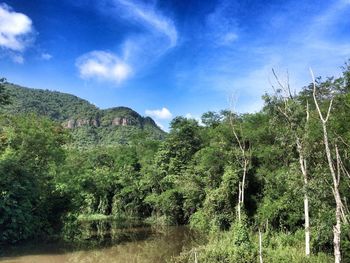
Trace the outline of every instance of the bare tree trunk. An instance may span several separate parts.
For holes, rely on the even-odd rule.
[[[309,202],[307,193],[305,191],[304,196],[304,207],[305,225],[305,252],[306,256],[310,256],[310,228],[309,211]],[[307,182],[306,185],[307,187]]]
[[[341,228],[340,211],[338,203],[336,206],[336,224],[333,228],[333,233],[334,237],[333,241],[334,245],[334,249],[335,263],[340,263],[341,261],[340,242],[342,241],[340,240],[341,234]]]
[[[262,263],[263,263],[262,248],[262,235],[259,227],[259,262]]]
[[[299,161],[304,180],[304,210],[305,226],[304,224],[305,230],[305,252],[306,256],[310,256],[310,230],[309,209],[309,202],[307,190],[308,188],[308,178],[307,171],[306,160],[304,157],[302,146],[298,137],[297,136],[296,145],[297,143],[297,148],[299,155]]]
[[[245,186],[246,177],[247,169],[249,161],[247,160],[245,155],[246,155],[244,151],[242,154],[243,156],[244,154],[243,166],[243,170],[242,185],[241,202],[243,204],[244,204],[244,200]]]
[[[336,224],[333,228],[333,232],[334,238],[333,237],[334,251],[335,263],[340,263],[341,261],[340,243],[341,229],[341,212],[342,204],[340,195],[339,190],[339,177],[337,178],[335,170],[333,165],[330,148],[329,147],[328,136],[326,124],[327,118],[326,121],[322,121],[324,137],[324,143],[328,162],[330,171],[333,179],[333,188],[334,196],[336,204],[336,214],[335,212],[336,220]]]
[[[197,255],[197,251],[195,248],[194,255],[194,263],[198,263]]]
[[[239,187],[238,202],[237,210],[238,214],[238,219],[240,223],[241,221],[241,201],[242,191],[241,182],[239,182]]]
[[[304,187],[304,211],[305,243],[305,252],[306,256],[310,256],[310,224],[309,209],[308,186],[308,174],[307,170],[306,159],[304,155],[305,147],[305,141],[304,135],[300,136],[298,134],[295,130],[296,123],[294,122],[292,117],[293,113],[289,104],[290,101],[294,101],[290,88],[289,81],[289,77],[286,85],[282,84],[273,68],[272,70],[273,74],[278,84],[282,89],[285,95],[285,98],[281,97],[284,102],[284,109],[278,106],[277,107],[279,111],[283,114],[289,124],[291,132],[295,135],[296,140],[296,144],[299,157],[300,168],[303,176],[304,182],[303,189]],[[307,127],[309,120],[309,107],[307,102],[306,115],[306,123],[304,128],[304,132],[307,132]],[[278,93],[274,86],[271,84],[275,91],[276,97],[278,97]]]
[[[244,196],[245,190],[244,192],[245,186],[246,176],[248,163],[249,163],[247,159],[244,159],[243,164],[243,173],[242,180],[243,181],[239,182],[239,186],[238,203],[237,211],[238,213],[238,219],[240,223],[241,221],[241,207],[243,207],[244,203]]]
[[[336,220],[336,224],[333,228],[333,232],[334,238],[333,237],[334,251],[335,263],[340,263],[341,261],[340,243],[341,229],[341,212],[342,204],[340,195],[339,190],[340,172],[339,167],[339,156],[337,148],[336,150],[337,156],[338,176],[337,176],[333,162],[330,148],[328,139],[327,124],[332,106],[332,100],[331,100],[326,117],[324,118],[317,101],[316,96],[316,84],[312,70],[310,70],[312,75],[313,83],[313,96],[314,100],[321,122],[323,130],[323,137],[326,154],[329,168],[333,181],[333,192],[336,204],[336,210],[335,214]]]
[[[245,186],[246,178],[248,167],[250,160],[250,152],[251,146],[249,144],[248,149],[247,148],[245,142],[245,140],[239,138],[237,133],[233,122],[233,118],[230,113],[230,123],[232,130],[241,152],[241,160],[239,161],[241,166],[243,170],[242,181],[239,182],[238,207],[237,205],[238,219],[240,223],[241,221],[241,209],[244,205],[245,193]]]

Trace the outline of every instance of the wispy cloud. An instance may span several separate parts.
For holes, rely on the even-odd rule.
[[[163,107],[162,109],[150,110],[146,110],[145,113],[147,115],[153,117],[157,119],[171,119],[173,115],[172,114],[167,108]]]
[[[30,18],[24,14],[13,11],[8,5],[4,4],[0,4],[0,47],[14,51],[19,52],[24,51],[27,46],[31,43],[33,35],[31,34],[33,31],[32,22]]]
[[[175,47],[178,42],[178,33],[173,21],[164,15],[153,5],[130,0],[112,0],[107,2],[112,8],[111,10],[112,14],[119,18],[121,17],[126,20],[133,23],[138,27],[142,29],[141,33],[135,34],[131,34],[123,41],[117,44],[120,51],[117,53],[108,51],[93,51],[83,55],[77,59],[76,64],[82,78],[87,79],[112,80],[120,84],[156,60],[170,49]]]
[[[214,43],[215,45],[222,46],[227,46],[235,42],[239,38],[238,31],[238,25],[236,16],[237,10],[237,5],[235,1],[222,0],[220,3],[212,13],[207,16],[206,21],[206,31],[210,42]]]
[[[316,71],[318,75],[329,76],[338,74],[340,67],[350,56],[350,35],[344,33],[350,26],[350,21],[343,18],[350,16],[350,1],[338,0],[329,3],[318,12],[306,17],[293,27],[289,34],[284,37],[284,41],[288,43],[287,48],[281,45],[275,44],[269,47],[265,47],[265,52],[264,56],[268,58],[279,56],[279,63],[274,67],[287,68],[291,73],[291,80],[297,89],[309,83],[310,79],[308,72],[308,67],[313,67]]]
[[[339,0],[328,4],[319,11],[302,18],[284,33],[276,35],[277,42],[267,44],[269,45],[251,46],[250,49],[254,54],[260,57],[259,61],[265,61],[265,63],[260,63],[251,69],[250,73],[239,78],[234,79],[238,82],[233,86],[238,89],[243,82],[245,89],[240,89],[243,94],[253,96],[252,90],[262,96],[263,92],[272,90],[268,81],[271,76],[271,67],[283,72],[290,71],[290,82],[292,89],[299,90],[310,82],[310,77],[308,71],[308,67],[313,67],[318,75],[326,76],[339,75],[340,67],[350,56],[350,36],[342,34],[342,28],[350,25],[349,21],[344,21],[344,17],[350,16],[350,3],[343,0]],[[296,7],[294,1],[290,8],[296,11],[297,9],[300,17],[302,10]],[[288,20],[288,15],[284,15],[286,20]],[[280,73],[283,77],[287,73]],[[277,16],[282,16],[282,14],[277,14]],[[258,103],[252,102],[258,106]]]
[[[298,90],[309,83],[310,79],[308,69],[311,65],[319,75],[325,76],[338,75],[342,64],[350,57],[350,37],[349,32],[350,20],[344,18],[350,16],[350,0],[337,0],[332,2],[322,2],[322,6],[315,7],[309,0],[302,4],[292,1],[286,1],[283,5],[279,3],[261,11],[261,17],[252,17],[251,24],[247,25],[247,17],[236,16],[235,9],[236,1],[227,1],[223,0],[207,18],[207,27],[212,36],[213,44],[222,46],[213,53],[209,48],[202,50],[197,61],[191,61],[192,66],[178,73],[178,87],[186,86],[200,90],[215,90],[229,97],[233,92],[238,95],[237,111],[242,112],[259,110],[263,103],[260,97],[266,92],[272,91],[269,81],[272,67],[282,72],[290,71],[290,81],[292,88]],[[224,41],[225,37],[232,31],[232,41]],[[245,25],[245,31],[241,29],[236,25]],[[227,9],[232,10],[231,14],[224,13]]]
[[[127,0],[115,0],[116,5],[118,5],[124,10],[125,16],[135,21],[141,25],[148,27],[152,31],[157,32],[164,35],[164,36],[168,37],[169,41],[169,47],[172,47],[176,46],[178,38],[178,34],[175,26],[173,21],[163,15],[159,12],[151,5],[146,5],[139,2],[134,2]]]

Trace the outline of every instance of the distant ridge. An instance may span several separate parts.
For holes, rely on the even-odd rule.
[[[11,99],[11,104],[4,108],[5,112],[12,114],[34,113],[40,116],[45,116],[60,123],[66,128],[70,130],[73,136],[73,145],[84,147],[100,145],[127,144],[136,137],[145,139],[160,140],[164,138],[166,133],[160,129],[152,118],[148,117],[144,117],[135,111],[127,107],[115,107],[107,109],[100,109],[91,103],[74,95],[55,91],[27,88],[12,84],[7,82],[6,89]]]

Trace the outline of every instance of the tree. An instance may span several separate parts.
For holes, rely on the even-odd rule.
[[[10,103],[9,96],[7,93],[5,89],[6,79],[4,78],[0,78],[0,106],[6,105]]]
[[[64,161],[64,153],[62,147],[66,139],[65,133],[61,127],[54,123],[46,119],[41,119],[30,115],[28,116],[21,116],[1,117],[0,122],[0,190],[1,188],[0,199],[0,242],[15,242],[48,233],[59,224],[60,215],[65,208],[56,206],[61,198],[55,194],[54,179],[59,170],[58,165]]]
[[[243,208],[244,204],[245,195],[246,179],[247,174],[249,165],[251,160],[251,145],[249,141],[247,142],[245,137],[244,136],[243,131],[241,125],[240,127],[241,135],[240,133],[241,139],[239,136],[237,130],[237,128],[234,122],[235,121],[235,117],[233,113],[229,115],[230,125],[234,136],[239,148],[240,153],[237,157],[238,160],[242,169],[242,177],[238,187],[238,204],[237,208],[238,212],[238,217],[239,223],[241,220],[241,208]]]
[[[160,214],[166,216],[168,220],[174,223],[182,223],[188,220],[184,217],[182,184],[185,172],[189,165],[194,155],[201,147],[202,141],[200,134],[200,128],[196,120],[177,117],[170,122],[171,130],[167,138],[160,146],[155,158],[156,170],[149,179],[154,183],[151,187],[151,192],[145,200],[154,207],[154,213],[158,215]],[[174,209],[171,211],[169,204],[174,204]]]
[[[203,123],[204,124],[209,127],[215,126],[219,125],[221,120],[222,120],[222,116],[221,115],[217,113],[212,111],[208,111],[202,115],[201,119]]]
[[[309,211],[308,180],[308,172],[306,156],[306,149],[308,129],[309,115],[309,106],[307,101],[306,105],[305,114],[304,120],[300,120],[300,109],[302,106],[292,93],[290,89],[289,78],[287,76],[287,83],[283,85],[273,68],[272,69],[273,74],[279,88],[276,88],[271,84],[275,92],[275,96],[276,100],[275,105],[279,112],[284,118],[289,128],[289,132],[294,136],[295,143],[299,158],[300,169],[303,176],[304,184],[304,214],[305,240],[305,252],[306,256],[310,256],[310,220]]]
[[[340,263],[341,261],[340,240],[341,242],[341,219],[342,203],[339,188],[341,170],[340,169],[340,159],[337,147],[336,145],[336,155],[337,163],[338,164],[334,165],[329,140],[327,125],[330,115],[332,109],[333,99],[330,100],[326,116],[324,116],[320,108],[318,101],[316,97],[316,82],[312,70],[310,70],[312,78],[313,88],[313,97],[314,101],[319,117],[322,126],[323,134],[323,141],[327,158],[327,160],[333,183],[332,189],[336,205],[336,210],[335,214],[336,224],[333,228],[333,232],[334,238],[333,237],[334,251],[335,263]]]

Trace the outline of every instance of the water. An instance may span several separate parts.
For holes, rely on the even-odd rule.
[[[58,243],[45,244],[43,243],[27,244],[6,249],[0,259],[0,263],[61,263],[65,262],[70,263],[143,263],[156,263],[165,262],[174,256],[179,255],[184,248],[190,248],[196,241],[195,233],[183,226],[160,228],[143,227],[123,229],[99,229],[95,226],[91,228],[89,233],[84,236],[84,245],[74,246],[69,246]]]

